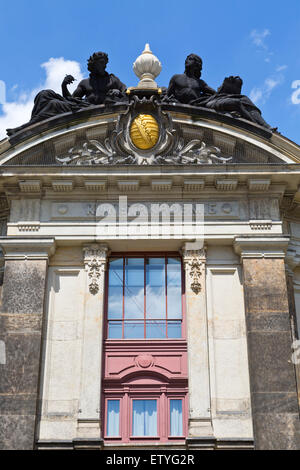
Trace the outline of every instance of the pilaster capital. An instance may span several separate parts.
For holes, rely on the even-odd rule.
[[[107,266],[107,262],[110,251],[108,245],[104,244],[96,243],[85,245],[83,247],[85,269],[86,269],[90,281],[89,286],[89,291],[94,295],[98,293],[100,286],[100,281],[103,276]]]
[[[206,248],[203,242],[201,241],[196,241],[194,242],[188,242],[184,243],[180,251],[181,254],[183,259],[184,265],[184,266],[192,260],[198,259],[200,263],[201,262],[205,262],[206,260]]]
[[[246,236],[236,237],[234,241],[234,250],[242,259],[247,258],[285,258],[289,242],[289,236],[271,236],[267,237],[263,236],[251,237],[253,236]]]
[[[195,242],[186,242],[183,246],[181,250],[183,261],[183,265],[186,272],[186,278],[189,286],[195,295],[199,294],[202,289],[202,278],[204,283],[205,273],[202,272],[205,271],[206,253],[206,249],[202,241]]]
[[[43,238],[21,237],[0,237],[0,246],[3,251],[5,260],[48,260],[55,252],[56,246],[54,238]]]

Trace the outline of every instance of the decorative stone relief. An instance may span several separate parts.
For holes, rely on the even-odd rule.
[[[137,366],[141,367],[142,368],[148,368],[154,364],[154,359],[152,355],[144,354],[145,355],[140,355],[137,357],[135,361]]]
[[[183,248],[182,251],[184,267],[187,275],[186,279],[189,284],[192,291],[197,295],[201,292],[202,288],[202,281],[204,273],[203,273],[205,265],[205,248],[197,250],[188,250],[185,248]]]
[[[187,141],[183,138],[179,127],[174,124],[170,113],[163,112],[160,105],[153,95],[151,99],[140,99],[134,96],[126,112],[119,117],[115,128],[105,140],[101,142],[95,139],[89,139],[81,144],[71,148],[65,156],[56,156],[56,162],[65,165],[97,165],[134,164],[141,165],[158,164],[223,164],[232,161],[232,157],[225,157],[221,155],[221,151],[218,147],[210,146],[198,138]]]
[[[86,270],[88,274],[89,280],[89,290],[91,294],[95,295],[99,292],[101,279],[104,275],[106,269],[107,259],[109,252],[107,245],[93,244],[83,247],[84,255],[84,262]]]

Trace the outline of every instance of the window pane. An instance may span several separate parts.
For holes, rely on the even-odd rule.
[[[125,266],[125,293],[124,291],[125,299],[125,318],[144,318],[144,258],[127,258]]]
[[[182,336],[181,326],[181,322],[179,321],[172,321],[168,322],[168,338],[181,338]]]
[[[146,338],[166,338],[166,321],[160,321],[156,320],[158,321],[147,321],[146,324]]]
[[[182,436],[183,434],[182,405],[182,400],[177,400],[179,399],[173,400],[174,399],[170,400],[170,432],[171,436]]]
[[[149,319],[162,318],[166,318],[166,309],[165,286],[165,258],[148,258],[146,266],[146,317]]]
[[[110,321],[108,325],[108,338],[115,339],[123,338],[122,337],[122,322]]]
[[[182,305],[181,296],[182,292],[181,265],[180,259],[176,258],[168,258],[167,265],[167,292],[168,314],[168,318],[182,318]]]
[[[109,281],[108,304],[108,318],[113,319],[122,318],[123,291],[123,258],[117,259],[111,259],[109,265]]]
[[[157,436],[157,405],[156,400],[133,400],[133,407],[132,432],[133,436]]]
[[[107,403],[107,436],[115,437],[119,436],[120,411],[120,404],[119,400],[108,400]]]
[[[124,338],[128,339],[131,338],[144,338],[144,322],[142,321],[125,321],[124,324]]]

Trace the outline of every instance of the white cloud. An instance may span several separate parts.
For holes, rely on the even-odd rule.
[[[6,86],[4,81],[0,80],[0,105],[5,103],[6,97]]]
[[[277,73],[278,72],[282,71],[288,68],[288,66],[286,65],[280,65],[282,66],[278,66],[276,69]]]
[[[23,124],[30,120],[34,98],[39,91],[43,89],[52,89],[61,94],[61,82],[66,74],[71,74],[78,80],[68,87],[72,93],[83,76],[80,69],[80,64],[75,61],[66,60],[62,58],[51,58],[40,66],[45,70],[46,74],[45,82],[32,90],[20,93],[14,102],[8,102],[4,99],[2,103],[2,114],[0,114],[0,139],[6,137],[6,128],[13,128]],[[13,89],[16,90],[18,85],[14,85]],[[0,105],[1,103],[1,92],[0,94]]]
[[[58,93],[61,93],[61,83],[64,78],[67,74],[73,75],[77,82],[81,80],[83,77],[81,73],[79,62],[67,60],[61,57],[62,58],[50,58],[49,61],[42,64],[41,67],[45,69],[46,73],[46,80],[43,89],[51,89]],[[69,90],[72,91],[76,88],[76,82],[69,86]]]
[[[258,104],[259,103],[265,103],[269,98],[273,90],[281,84],[283,83],[284,79],[284,78],[283,74],[279,74],[274,76],[273,76],[266,79],[261,87],[256,87],[251,90],[250,94],[250,98],[257,106]]]
[[[252,42],[258,47],[266,50],[268,47],[265,43],[265,39],[271,34],[269,30],[268,29],[264,29],[264,30],[260,32],[256,30],[252,30],[250,34],[251,39],[252,37]]]
[[[274,88],[278,86],[282,81],[283,80],[279,77],[275,79],[273,78],[267,78],[265,81],[265,88],[266,92],[270,94]]]
[[[299,105],[300,103],[300,80],[296,80],[292,82],[291,88],[296,90],[292,93],[291,97],[291,100],[292,104],[297,105]]]
[[[261,100],[263,92],[262,89],[258,88],[253,88],[250,93],[250,99],[256,104]]]

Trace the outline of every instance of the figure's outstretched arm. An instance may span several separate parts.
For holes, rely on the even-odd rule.
[[[62,83],[62,93],[64,98],[68,98],[72,97],[77,98],[83,98],[85,95],[85,91],[81,81],[73,94],[70,93],[67,86],[75,81],[75,78],[71,75],[66,75]]]
[[[75,78],[71,75],[66,75],[63,81],[61,86],[62,90],[62,94],[64,98],[72,97],[67,87],[67,85],[68,85],[74,82]]]

